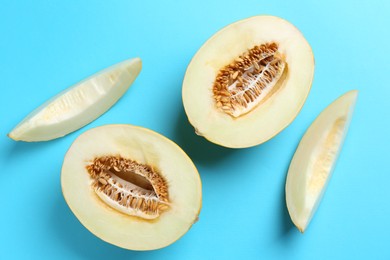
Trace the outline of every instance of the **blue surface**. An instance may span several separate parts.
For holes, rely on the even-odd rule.
[[[213,1],[207,4],[194,1],[76,1],[3,1],[0,10],[0,70],[2,94],[0,98],[0,158],[1,176],[0,203],[0,259],[112,259],[117,258],[138,259],[390,259],[390,179],[389,154],[390,138],[389,105],[390,89],[388,81],[390,1],[284,1]],[[127,123],[148,127],[174,140],[188,153],[197,166],[203,180],[203,207],[199,221],[182,239],[165,249],[148,252],[132,252],[107,244],[94,236],[82,226],[68,208],[61,194],[60,171],[65,152],[79,134],[93,127],[110,123]],[[231,22],[258,14],[272,14],[289,20],[301,30],[313,48],[316,61],[316,70],[312,90],[302,111],[291,125],[269,142],[257,147],[241,150],[231,150],[216,146],[195,135],[185,116],[181,99],[181,85],[187,65],[200,46],[214,33]],[[292,226],[285,206],[284,189],[286,174],[290,161],[301,136],[320,111],[341,94],[352,89],[361,90],[352,124],[337,166],[322,203],[306,233],[302,235]],[[5,136],[26,114],[44,101],[65,88],[99,70],[124,59],[136,56],[142,57],[144,67],[141,74],[126,95],[108,112],[88,126],[63,138],[48,142],[36,143],[14,142]]]

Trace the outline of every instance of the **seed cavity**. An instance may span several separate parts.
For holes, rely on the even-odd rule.
[[[237,118],[251,111],[257,106],[264,101],[277,90],[277,83],[283,80],[282,76],[287,67],[287,65],[282,54],[278,50],[278,43],[272,42],[256,46],[244,53],[237,58],[231,63],[221,69],[217,75],[216,79],[213,86],[213,91],[216,107],[232,117]]]
[[[125,214],[139,217],[145,219],[153,219],[158,218],[160,214],[169,208],[169,204],[168,187],[166,182],[159,172],[149,165],[139,163],[135,161],[117,156],[102,156],[94,159],[86,168],[92,180],[91,186],[101,200],[111,207]]]

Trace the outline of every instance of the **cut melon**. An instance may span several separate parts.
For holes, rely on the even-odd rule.
[[[61,176],[61,184],[64,197],[71,210],[85,227],[98,237],[107,242],[123,248],[135,250],[149,250],[161,248],[169,245],[184,235],[197,220],[201,207],[202,194],[200,177],[194,165],[188,156],[174,143],[166,138],[148,129],[127,125],[107,125],[89,130],[77,138],[68,151],[64,159]]]
[[[303,233],[307,227],[315,212],[320,202],[333,171],[351,120],[358,93],[357,91],[350,91],[339,98],[327,107],[317,118],[308,129],[300,142],[290,165],[286,181],[286,203],[291,219],[298,229]]]
[[[314,57],[310,46],[299,30],[290,23],[280,18],[272,16],[255,16],[232,24],[219,31],[203,45],[193,58],[187,69],[183,83],[182,93],[184,107],[190,123],[194,126],[196,133],[203,136],[211,142],[227,147],[236,148],[248,147],[260,144],[270,139],[290,124],[300,111],[310,90],[314,72]]]
[[[119,63],[97,73],[69,88],[54,97],[43,104],[31,113],[14,128],[8,135],[11,138],[18,141],[26,141],[30,142],[37,141],[45,141],[61,137],[80,128],[96,119],[114,105],[125,92],[136,78],[141,70],[142,64],[140,58],[134,58]]]

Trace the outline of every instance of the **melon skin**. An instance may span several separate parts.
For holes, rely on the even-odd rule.
[[[354,90],[346,93],[337,99],[326,108],[315,120],[306,131],[299,144],[290,164],[286,180],[285,192],[286,194],[286,203],[291,220],[301,233],[305,232],[319,205],[325,192],[334,170],[346,136],[349,128],[358,95],[358,91]]]
[[[311,47],[302,34],[295,26],[283,19],[273,16],[262,15],[252,17],[230,24],[215,34],[207,40],[195,55],[188,66],[183,82],[182,91],[183,105],[190,124],[194,127],[197,134],[216,144],[230,148],[244,148],[258,145],[270,139],[287,127],[297,116],[305,102],[311,88],[315,66],[314,57]],[[256,45],[270,42],[278,42],[279,50],[285,57],[288,69],[286,74],[277,91],[263,103],[245,115],[238,118],[234,118],[216,109],[212,91],[213,84],[220,69],[230,63],[240,55]]]
[[[198,219],[202,203],[202,190],[200,176],[195,166],[185,152],[172,141],[157,133],[145,128],[128,125],[106,125],[89,130],[78,137],[69,149],[64,159],[61,175],[61,185],[64,198],[71,210],[81,223],[91,232],[104,241],[122,248],[141,251],[158,249],[168,246],[184,235]],[[148,220],[124,214],[116,210],[104,203],[90,186],[91,180],[85,167],[94,157],[116,155],[135,160],[140,163],[151,165],[159,170],[169,185],[170,208],[156,219]]]

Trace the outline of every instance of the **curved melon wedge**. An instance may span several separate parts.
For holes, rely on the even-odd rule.
[[[350,123],[358,93],[355,89],[346,93],[331,104],[319,115],[306,132],[298,146],[291,163],[289,169],[286,182],[286,203],[292,221],[302,233],[305,231],[319,204],[323,195],[334,168]]]
[[[16,126],[8,135],[12,139],[20,141],[26,141],[30,142],[37,141],[45,141],[61,137],[74,131],[82,127],[91,122],[107,111],[110,107],[114,105],[125,92],[136,78],[141,70],[142,66],[141,59],[135,58],[121,62],[103,70],[78,83],[55,96],[43,104],[31,113]]]

